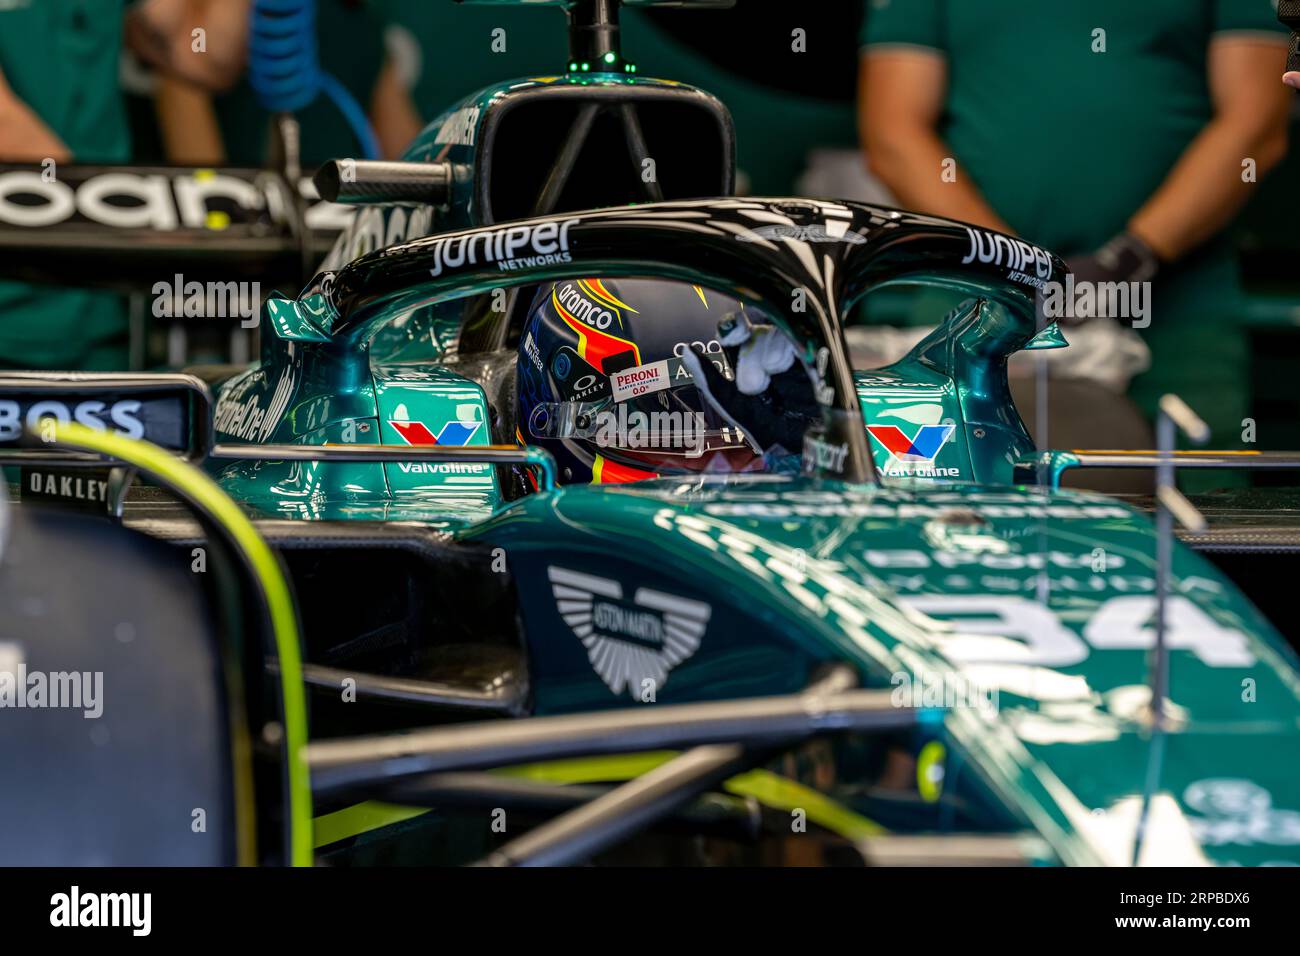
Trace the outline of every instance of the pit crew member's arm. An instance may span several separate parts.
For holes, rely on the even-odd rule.
[[[947,89],[947,63],[942,51],[919,46],[880,44],[865,47],[860,62],[859,87],[859,130],[869,169],[889,188],[903,207],[968,222],[1009,233],[1013,231],[992,208],[958,166],[954,182],[944,182],[944,163],[954,155],[936,132]]]
[[[1285,64],[1286,37],[1279,33],[1275,39],[1264,33],[1221,33],[1211,40],[1207,56],[1208,81],[1215,115],[1184,152],[1159,189],[1131,219],[1127,229],[1153,249],[1164,261],[1175,260],[1219,232],[1252,195],[1253,184],[1243,181],[1243,162],[1253,158],[1258,178],[1284,158],[1287,147],[1287,117],[1292,97],[1287,89],[1277,84],[1277,75]]]
[[[24,163],[38,163],[48,158],[62,163],[71,159],[70,151],[57,134],[25,103],[17,97],[0,71],[0,161]]]
[[[222,166],[227,160],[222,134],[213,105],[211,94],[202,88],[172,76],[159,75],[155,86],[154,105],[167,162],[189,165]]]
[[[222,91],[232,87],[242,73],[246,61],[250,0],[143,0],[128,12],[125,28],[125,40],[130,49],[143,60],[162,71],[209,90]],[[201,42],[194,32],[200,28],[203,32]]]
[[[423,124],[413,101],[410,90],[402,77],[400,69],[391,53],[385,61],[372,93],[369,115],[384,157],[388,159],[398,159],[422,128]]]

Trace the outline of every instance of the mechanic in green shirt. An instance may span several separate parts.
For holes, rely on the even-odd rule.
[[[122,163],[129,159],[130,147],[126,113],[117,78],[122,28],[123,0],[0,0],[0,162],[39,163],[52,158],[56,165],[67,162]],[[121,297],[108,293],[0,282],[0,368],[46,368],[121,371],[127,363],[127,317]]]
[[[1285,155],[1289,91],[1277,81],[1285,61],[1286,37],[1268,0],[1090,0],[1086,4],[1028,0],[868,0],[860,74],[860,125],[869,165],[905,206],[1013,233],[1066,257],[1080,280],[1154,282],[1150,326],[1139,330],[1152,350],[1152,368],[1133,382],[1131,394],[1149,415],[1162,392],[1178,392],[1208,421],[1215,447],[1240,447],[1249,400],[1249,356],[1241,316],[1241,290],[1232,254],[1221,232],[1252,193],[1251,170],[1259,178]],[[956,159],[956,179],[942,176],[947,158]]]

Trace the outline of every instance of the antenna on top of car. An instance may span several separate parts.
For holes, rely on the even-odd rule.
[[[734,7],[736,0],[455,0],[459,3],[494,5],[547,4],[564,7],[568,23],[569,54],[568,69],[570,73],[589,73],[636,72],[636,66],[622,58],[620,35],[619,10],[622,5],[629,6],[722,9]]]
[[[1205,444],[1210,434],[1208,426],[1178,395],[1166,394],[1160,399],[1157,420],[1156,509],[1156,587],[1155,640],[1148,662],[1148,682],[1151,692],[1152,739],[1142,803],[1135,838],[1132,864],[1137,866],[1144,840],[1151,801],[1159,784],[1167,724],[1166,703],[1169,686],[1169,660],[1166,636],[1167,598],[1172,574],[1173,524],[1175,520],[1192,532],[1204,531],[1206,524],[1204,517],[1176,487],[1175,447],[1177,433],[1180,429],[1196,446]]]
[[[619,0],[580,0],[567,9],[569,49],[569,68],[571,72],[586,72],[594,70],[604,72],[622,71],[635,73],[635,66],[622,60],[619,18]]]

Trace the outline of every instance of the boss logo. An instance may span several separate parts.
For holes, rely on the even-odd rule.
[[[123,400],[111,403],[95,400],[88,400],[71,405],[55,400],[44,400],[35,402],[25,407],[16,400],[0,399],[0,441],[11,441],[17,439],[25,429],[31,431],[37,430],[42,419],[52,418],[63,424],[75,422],[98,431],[112,430],[129,438],[143,438],[145,433],[144,425],[140,418],[141,402],[136,400]]]

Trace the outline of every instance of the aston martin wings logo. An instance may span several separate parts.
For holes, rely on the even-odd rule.
[[[761,240],[769,240],[798,241],[816,243],[831,243],[840,242],[859,246],[869,241],[861,233],[848,230],[846,224],[840,223],[838,229],[832,230],[821,224],[798,225],[794,224],[773,224],[737,234],[736,239],[745,242],[757,242]]]
[[[630,602],[624,598],[624,587],[615,580],[553,566],[547,570],[559,614],[586,649],[593,668],[615,694],[628,690],[635,697],[649,679],[657,689],[663,687],[670,671],[696,653],[712,613],[710,604],[643,587],[637,588]]]

